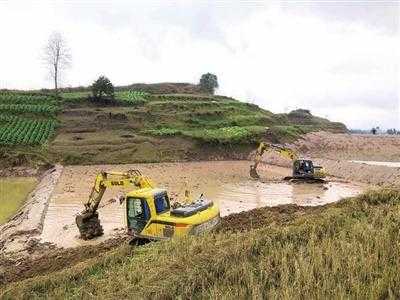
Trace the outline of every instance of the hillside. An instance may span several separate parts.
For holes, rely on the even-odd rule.
[[[150,86],[137,85],[138,90],[133,91],[126,87],[117,88],[114,101],[99,103],[90,100],[89,92],[84,90],[64,91],[59,99],[39,93],[4,92],[0,94],[1,109],[0,126],[7,134],[1,135],[3,164],[13,165],[26,164],[33,161],[59,162],[66,164],[123,163],[188,160],[241,159],[245,158],[259,140],[264,139],[274,142],[290,142],[307,132],[323,130],[334,132],[344,132],[348,129],[342,124],[333,122],[314,116],[307,110],[299,110],[286,114],[274,114],[253,104],[242,102],[228,97],[199,94],[178,94],[164,93],[172,90],[191,91],[196,86],[185,84],[161,84]],[[25,122],[45,122],[46,129],[38,128]],[[38,142],[31,142],[31,130],[38,130]],[[15,101],[25,96],[21,103]]]

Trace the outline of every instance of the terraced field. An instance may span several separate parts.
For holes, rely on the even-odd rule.
[[[29,162],[38,158],[47,162],[60,162],[64,164],[86,164],[121,163],[200,160],[245,159],[261,138],[277,143],[294,141],[304,133],[321,130],[336,132],[345,132],[346,128],[343,124],[316,117],[306,110],[299,110],[286,114],[274,114],[253,104],[223,96],[196,94],[154,94],[140,90],[124,90],[117,88],[113,101],[97,103],[90,96],[90,91],[62,92],[59,98],[37,92],[0,92],[0,146],[7,147],[7,151],[0,151],[3,164],[10,161],[12,165]]]
[[[57,136],[50,145],[49,152],[53,159],[69,164],[125,163],[187,160],[242,159],[246,157],[260,139],[268,138],[274,142],[292,141],[304,133],[312,131],[325,130],[340,132],[346,131],[345,125],[313,116],[308,111],[299,111],[288,114],[274,114],[255,105],[228,97],[197,94],[152,94],[132,90],[128,91],[115,91],[115,101],[107,105],[93,103],[84,92],[62,93],[64,109],[58,116],[60,125]]]

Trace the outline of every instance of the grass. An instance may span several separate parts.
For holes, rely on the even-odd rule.
[[[255,142],[266,130],[266,128],[261,126],[247,126],[243,127],[237,126],[233,126],[231,127],[222,127],[214,129],[206,129],[182,130],[171,128],[163,128],[151,130],[148,130],[147,133],[157,136],[172,136],[181,135],[187,137],[189,137],[204,143],[223,144],[233,144]]]
[[[89,91],[61,92],[61,100],[56,103],[64,105],[56,117],[58,126],[54,136],[50,139],[42,153],[52,163],[76,164],[115,163],[121,162],[130,163],[145,161],[171,161],[197,159],[207,159],[218,157],[222,159],[245,158],[261,139],[276,143],[292,142],[306,132],[322,130],[343,132],[344,125],[313,116],[309,113],[300,111],[293,114],[275,114],[252,104],[221,96],[194,94],[144,94],[147,96],[129,102],[125,100],[133,98],[128,92],[117,89],[115,93],[116,101],[103,106],[88,100]],[[8,116],[0,116],[0,127],[7,123]],[[44,118],[36,114],[25,114],[25,118]],[[151,157],[147,157],[148,149],[152,149]],[[269,127],[272,131],[266,132],[265,127]],[[3,161],[0,165],[7,165],[7,161]]]
[[[14,178],[0,178],[0,224],[4,223],[17,212],[19,208],[23,205],[28,194],[32,191],[36,184],[36,179],[31,177],[18,177]]]
[[[3,298],[152,298],[156,299],[189,298],[220,298],[224,299],[241,298],[298,298],[349,298],[398,299],[400,295],[400,247],[399,238],[400,216],[400,190],[384,189],[377,191],[371,191],[357,197],[346,199],[338,203],[326,206],[317,213],[301,214],[280,226],[273,222],[260,229],[236,233],[227,232],[164,242],[153,243],[139,248],[133,248],[125,245],[102,257],[96,258],[60,272],[24,281],[3,288]]]

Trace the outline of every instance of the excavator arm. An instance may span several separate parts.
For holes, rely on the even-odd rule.
[[[272,150],[276,151],[278,153],[282,156],[287,158],[293,161],[298,159],[298,155],[296,152],[289,148],[279,145],[274,144],[270,144],[263,142],[261,142],[256,151],[256,154],[254,160],[254,164],[250,166],[250,176],[254,178],[259,178],[259,176],[257,172],[257,168],[260,162],[265,151]]]
[[[84,205],[85,209],[83,213],[94,213],[96,212],[104,194],[107,188],[122,187],[133,186],[137,188],[147,188],[145,187],[153,188],[154,184],[150,179],[142,175],[139,170],[130,170],[126,172],[105,172],[103,171],[97,175],[88,200]]]
[[[109,188],[133,186],[137,188],[152,188],[155,186],[151,179],[142,175],[139,170],[130,170],[126,172],[108,172],[102,171],[97,175],[88,200],[84,205],[84,209],[76,218],[76,223],[83,239],[89,239],[103,234],[103,230],[99,220],[97,211],[107,188]]]

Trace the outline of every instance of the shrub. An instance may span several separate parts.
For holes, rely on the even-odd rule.
[[[114,96],[114,87],[111,82],[108,78],[104,76],[100,76],[92,85],[91,88],[93,96],[96,99],[102,100],[104,96],[105,97],[113,98]]]
[[[200,83],[200,87],[201,91],[212,94],[214,94],[215,89],[218,88],[218,80],[216,75],[210,73],[206,73],[201,76]]]

